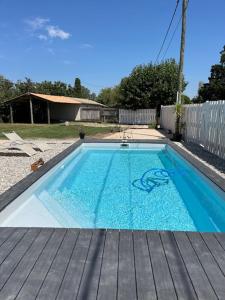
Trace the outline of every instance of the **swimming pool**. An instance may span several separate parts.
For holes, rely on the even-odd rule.
[[[10,204],[0,213],[0,226],[33,227],[64,227],[97,228],[159,230],[203,231],[225,231],[225,198],[224,193],[190,164],[168,145],[164,144],[150,144],[132,143],[127,147],[122,149],[120,143],[83,143]]]

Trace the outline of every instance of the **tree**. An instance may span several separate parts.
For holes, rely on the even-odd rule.
[[[45,81],[47,80],[43,81],[39,83],[36,84],[36,89],[37,93],[45,94],[50,95],[52,94],[53,96],[53,83],[50,81]]]
[[[119,86],[115,86],[117,87],[109,88],[105,88],[101,90],[97,98],[97,101],[108,106],[112,107],[116,107],[118,104],[120,96]]]
[[[225,46],[224,44],[223,50],[220,52],[221,56],[220,61],[221,65],[225,66]]]
[[[214,100],[224,100],[225,98],[225,45],[223,49],[220,53],[220,55],[221,53],[220,64],[216,64],[211,67],[211,74],[209,78],[208,77],[209,82],[204,84],[199,90],[199,94],[197,99],[201,101],[202,102]]]
[[[5,78],[4,76],[0,75],[0,103],[4,102],[4,101],[9,99],[13,97],[15,95],[15,91],[13,82]]]
[[[96,94],[91,92],[88,88],[82,86],[79,78],[76,78],[74,87],[61,81],[56,81],[54,82],[45,80],[41,82],[34,82],[29,78],[26,77],[25,80],[19,80],[15,83],[14,83],[6,78],[0,74],[0,103],[22,94],[29,92],[44,94],[53,95],[85,98],[94,100],[96,98]],[[1,104],[1,112],[6,109]]]
[[[159,110],[160,105],[175,104],[178,85],[178,65],[174,59],[170,59],[162,62],[157,65],[151,63],[147,65],[141,65],[136,67],[132,72],[129,77],[122,79],[120,86],[120,106],[130,109],[147,108],[158,108]],[[183,91],[186,85],[186,84],[183,78]]]
[[[81,98],[82,96],[82,91],[81,80],[78,78],[75,79],[74,88],[74,96],[78,98]]]
[[[18,80],[15,85],[15,91],[17,95],[24,94],[28,92],[34,92],[35,94],[36,90],[36,83],[35,83],[29,78],[25,77],[25,80],[24,81]]]
[[[55,81],[53,84],[52,95],[65,96],[66,96],[67,92],[67,84],[66,84],[63,82],[59,81]]]
[[[191,104],[192,103],[191,99],[186,95],[185,94],[181,95],[181,100],[182,104]]]

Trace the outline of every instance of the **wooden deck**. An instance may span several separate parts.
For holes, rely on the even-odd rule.
[[[171,232],[99,230],[59,229],[0,228],[0,299],[21,299],[25,300],[40,299],[85,299],[125,299],[129,300],[136,299],[205,299],[225,299],[225,234]]]

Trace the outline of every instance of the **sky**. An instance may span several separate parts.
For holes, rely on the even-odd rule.
[[[132,70],[136,65],[154,62],[160,48],[177,0],[81,0],[40,0],[36,1],[26,0],[0,0],[0,74],[14,81],[28,77],[35,81],[50,80],[60,80],[73,85],[74,77],[80,77],[82,84],[91,90],[98,93],[101,88],[113,86],[119,83],[122,77],[129,75]],[[185,79],[189,83],[184,93],[191,97],[197,95],[199,81],[206,82],[209,76],[211,65],[219,62],[219,53],[225,43],[225,0],[189,0],[187,16],[187,30],[184,71]],[[180,26],[164,58],[174,58],[179,62],[180,34]],[[181,1],[166,45],[165,50],[175,27],[181,15]]]

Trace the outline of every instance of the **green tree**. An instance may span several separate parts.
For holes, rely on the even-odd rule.
[[[15,83],[15,91],[17,95],[24,94],[28,92],[34,92],[35,94],[36,90],[36,83],[34,82],[29,78],[25,77],[25,81],[19,80]]]
[[[53,83],[50,81],[45,81],[47,80],[43,81],[39,83],[36,84],[36,92],[38,93],[50,95],[53,94]]]
[[[209,82],[204,84],[199,90],[199,94],[197,98],[198,102],[204,102],[208,100],[210,101],[213,100],[224,100],[225,98],[225,45],[223,49],[220,53],[221,55],[219,64],[216,64],[211,67],[211,74],[209,78]]]
[[[119,102],[120,106],[130,109],[147,108],[158,108],[159,110],[160,105],[173,104],[175,103],[178,86],[178,65],[174,59],[170,59],[162,62],[157,65],[151,63],[147,65],[141,65],[136,67],[132,72],[129,77],[122,79],[120,86],[120,100]],[[186,85],[185,81],[183,79],[183,91]]]
[[[0,75],[0,103],[1,103],[13,97],[14,97],[15,93],[14,85],[13,82],[5,78],[4,76]]]
[[[108,106],[112,107],[116,107],[118,105],[120,96],[120,90],[119,86],[115,86],[117,87],[109,88],[105,88],[101,90],[97,98],[97,101]]]
[[[65,96],[66,96],[67,92],[67,84],[63,82],[59,81],[55,81],[53,84],[52,95]]]
[[[81,80],[78,78],[76,78],[74,84],[74,96],[78,98],[81,98],[82,96],[82,91]]]
[[[220,52],[221,56],[220,61],[221,65],[225,66],[225,46],[224,44],[223,50]]]
[[[192,103],[191,99],[186,95],[185,94],[181,95],[181,98],[182,104],[191,104]]]

